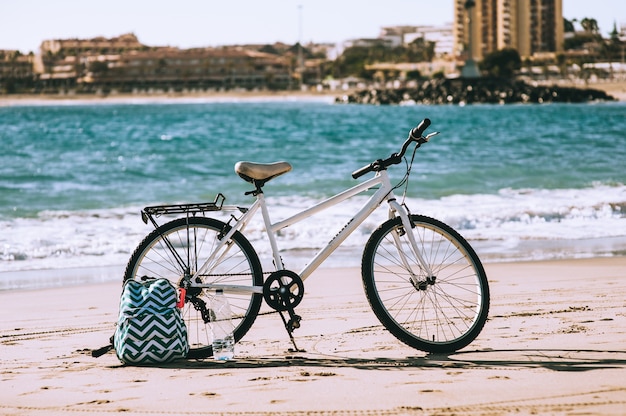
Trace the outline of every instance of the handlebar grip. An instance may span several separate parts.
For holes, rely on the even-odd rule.
[[[372,171],[373,167],[373,163],[371,163],[353,172],[352,175],[353,179],[357,179],[362,176]]]
[[[426,118],[424,118],[417,127],[413,128],[410,133],[410,139],[415,140],[417,140],[422,137],[423,132],[429,127],[431,123],[430,119]]]

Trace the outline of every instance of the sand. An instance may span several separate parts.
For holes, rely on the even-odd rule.
[[[302,327],[294,332],[298,346],[306,352],[290,352],[291,344],[277,314],[261,315],[247,336],[237,345],[237,359],[227,363],[183,360],[158,368],[123,367],[112,352],[99,358],[90,357],[90,349],[105,345],[114,328],[121,283],[110,283],[41,290],[0,292],[0,321],[1,361],[0,415],[110,414],[153,415],[221,414],[226,415],[284,414],[311,415],[535,414],[625,414],[626,406],[626,257],[612,258],[519,263],[486,264],[492,295],[490,317],[480,337],[462,351],[446,355],[430,355],[403,345],[383,329],[368,306],[357,269],[320,269],[305,282],[306,294],[297,311],[303,318]]]

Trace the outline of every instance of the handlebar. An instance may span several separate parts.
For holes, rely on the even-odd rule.
[[[429,127],[431,123],[430,119],[426,118],[420,122],[418,126],[412,129],[409,133],[408,137],[403,144],[400,153],[393,153],[388,159],[379,159],[353,172],[352,177],[356,179],[370,172],[383,170],[392,165],[401,163],[403,157],[410,144],[413,142],[417,142],[418,147],[422,144],[428,141],[428,139],[431,135],[427,137],[423,137],[424,131]]]

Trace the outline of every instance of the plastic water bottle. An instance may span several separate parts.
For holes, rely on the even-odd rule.
[[[223,290],[218,289],[212,305],[212,309],[215,315],[215,319],[211,324],[213,339],[212,346],[214,359],[222,361],[226,360],[230,360],[234,358],[234,326],[232,322],[232,315],[228,299],[223,295]]]

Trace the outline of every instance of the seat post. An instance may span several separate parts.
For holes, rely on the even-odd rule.
[[[264,181],[260,181],[254,180],[251,182],[254,184],[255,188],[255,190],[245,192],[245,195],[252,195],[256,197],[257,196],[261,194],[263,194],[262,186],[263,186],[265,182]]]

